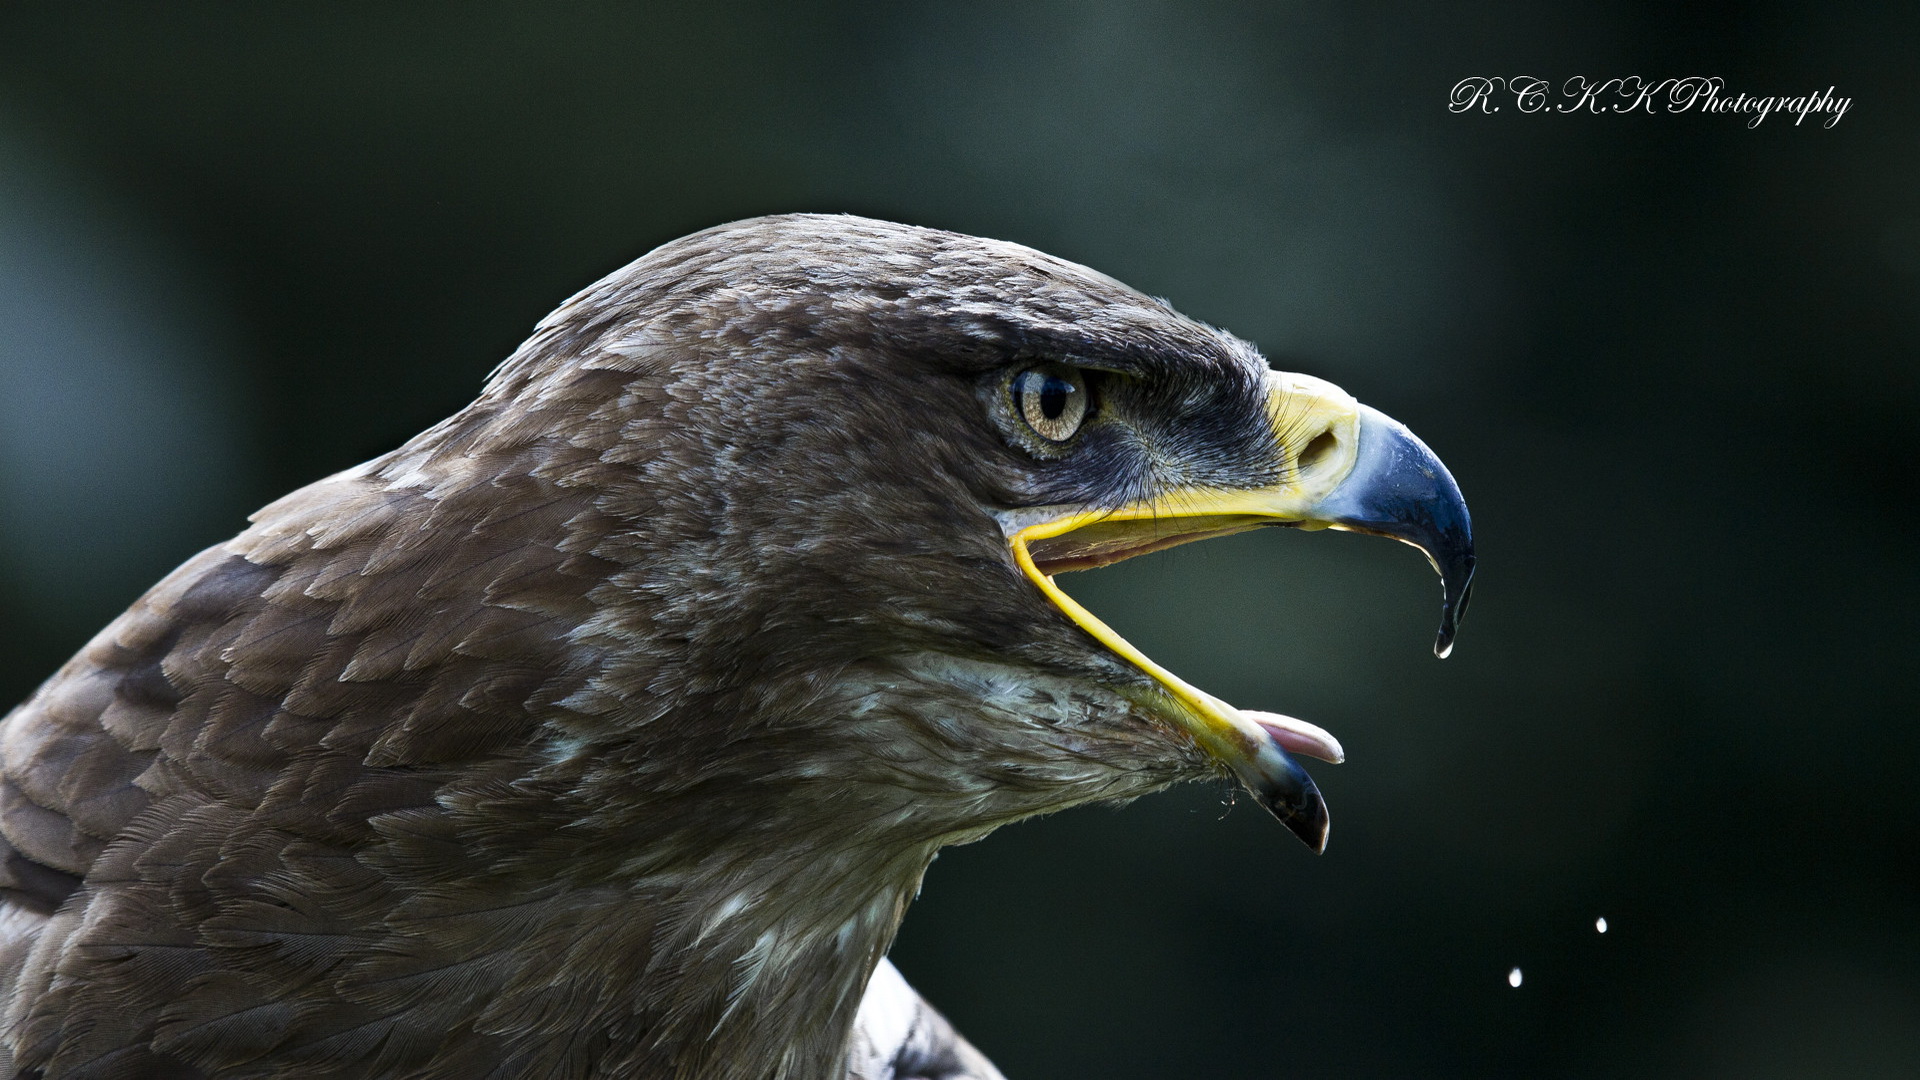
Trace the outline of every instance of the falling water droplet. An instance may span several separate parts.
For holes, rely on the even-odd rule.
[[[1608,931],[1608,923],[1606,917],[1600,917],[1595,920],[1594,926],[1597,933],[1604,934]]]
[[[1512,968],[1507,977],[1510,987],[1517,988],[1521,986],[1523,979],[1522,970],[1517,966]]]

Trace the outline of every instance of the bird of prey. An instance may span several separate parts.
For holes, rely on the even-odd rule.
[[[1442,654],[1465,604],[1473,561],[1467,512],[1447,470],[1408,430],[1321,379],[1272,371],[1254,348],[1086,268],[1009,243],[844,216],[790,215],[737,222],[666,244],[567,301],[494,373],[475,402],[389,454],[291,493],[162,580],[9,715],[0,731],[1,1075],[25,1078],[613,1078],[751,1080],[998,1077],[883,961],[934,853],[1029,816],[1215,776],[1234,777],[1313,849],[1326,841],[1326,809],[1295,755],[1340,758],[1333,737],[1304,721],[1235,708],[1163,670],[1062,592],[1054,575],[1205,537],[1272,525],[1382,533],[1421,547],[1443,576]]]

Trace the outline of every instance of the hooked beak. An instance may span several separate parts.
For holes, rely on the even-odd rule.
[[[1402,424],[1359,402],[1332,384],[1303,374],[1268,372],[1267,414],[1286,467],[1279,482],[1251,489],[1183,489],[1117,508],[1041,507],[1009,511],[1000,517],[1017,565],[1069,618],[1155,680],[1139,704],[1171,720],[1231,772],[1298,837],[1317,853],[1325,848],[1330,820],[1316,784],[1291,755],[1298,752],[1338,762],[1344,756],[1334,738],[1312,724],[1281,715],[1238,709],[1184,681],[1150,659],[1058,588],[1052,574],[1097,566],[1178,544],[1273,525],[1358,532],[1391,537],[1422,550],[1443,580],[1443,606],[1435,654],[1448,656],[1469,598],[1474,562],[1470,517],[1457,486],[1440,459]]]

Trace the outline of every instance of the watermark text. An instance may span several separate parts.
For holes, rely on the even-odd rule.
[[[1636,76],[1595,79],[1573,75],[1555,86],[1550,80],[1526,75],[1510,76],[1472,76],[1458,81],[1449,93],[1448,108],[1451,113],[1499,113],[1505,106],[1523,114],[1711,113],[1745,116],[1748,129],[1757,128],[1770,116],[1793,116],[1795,127],[1812,117],[1824,128],[1833,129],[1853,105],[1852,98],[1836,96],[1836,87],[1797,95],[1729,94],[1721,77],[1693,76],[1655,80]]]

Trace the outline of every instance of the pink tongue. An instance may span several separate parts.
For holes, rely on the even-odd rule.
[[[1240,710],[1243,715],[1259,724],[1287,753],[1307,756],[1336,764],[1344,761],[1344,750],[1336,739],[1324,729],[1299,719],[1281,714],[1252,710]]]

